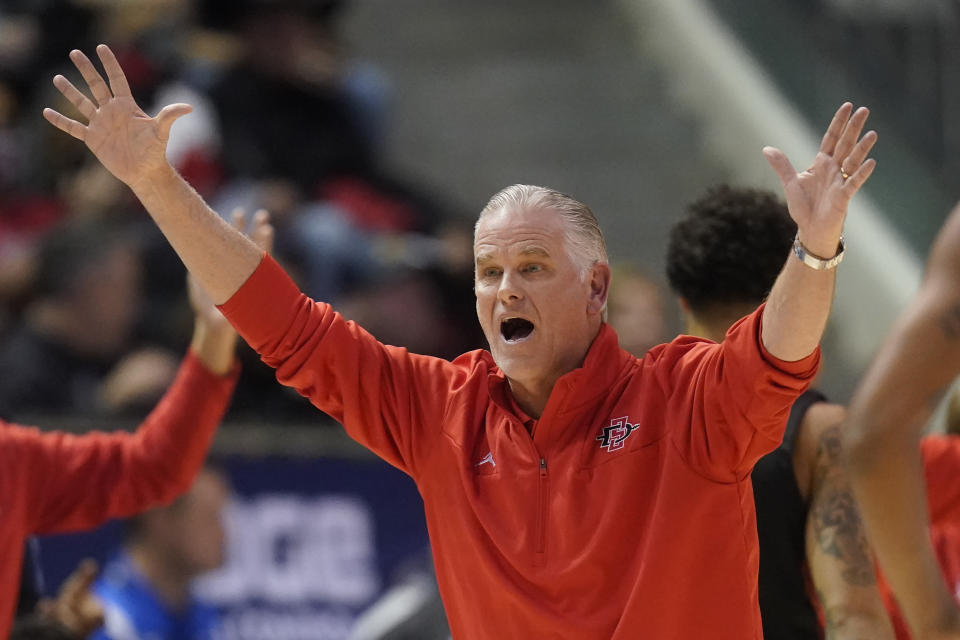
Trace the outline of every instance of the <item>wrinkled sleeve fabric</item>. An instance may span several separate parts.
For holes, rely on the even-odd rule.
[[[792,404],[808,387],[816,374],[820,359],[819,347],[804,359],[794,362],[782,361],[771,355],[762,345],[761,332],[764,305],[732,326],[721,344],[682,335],[669,344],[658,348],[657,374],[659,383],[667,395],[667,428],[671,438],[689,464],[700,473],[711,479],[722,482],[737,481],[748,475],[759,458],[777,447],[782,440]]]
[[[17,496],[23,500],[27,531],[39,534],[60,533],[92,528],[111,518],[127,517],[159,504],[170,502],[188,489],[206,456],[216,429],[226,411],[239,371],[237,367],[228,377],[217,376],[204,367],[194,354],[188,352],[173,383],[159,403],[135,432],[94,432],[78,435],[56,432],[42,432],[36,428],[11,425],[2,425],[2,450],[7,478],[17,483]]]
[[[391,464],[417,478],[417,465],[435,444],[449,398],[465,379],[467,369],[441,359],[408,353],[406,349],[384,345],[356,324],[346,320],[328,304],[314,301],[303,294],[276,262],[266,255],[255,272],[221,309],[240,334],[268,365],[275,368],[278,381],[297,390],[318,408],[342,424],[351,437]]]

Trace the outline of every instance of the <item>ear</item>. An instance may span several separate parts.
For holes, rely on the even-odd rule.
[[[605,263],[597,263],[592,267],[588,276],[590,289],[589,292],[588,311],[592,313],[601,313],[605,306],[608,298],[611,279],[611,271],[609,265]]]
[[[683,297],[678,297],[677,300],[683,313],[688,315],[691,314],[691,308],[689,302]]]

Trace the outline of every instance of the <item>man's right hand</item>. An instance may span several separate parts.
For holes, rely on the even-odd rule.
[[[173,121],[193,110],[189,105],[180,103],[168,105],[155,117],[149,117],[134,101],[126,78],[112,51],[104,44],[97,46],[97,52],[109,79],[109,86],[86,55],[77,49],[70,52],[70,58],[82,75],[90,92],[92,99],[77,89],[68,79],[61,75],[54,76],[53,84],[77,109],[88,122],[84,125],[49,108],[44,109],[43,115],[53,125],[84,142],[102,164],[115,176],[129,186],[134,187],[158,172],[171,170],[164,153]]]

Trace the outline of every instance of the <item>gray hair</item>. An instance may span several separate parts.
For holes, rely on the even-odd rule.
[[[597,219],[589,207],[573,198],[556,190],[540,186],[517,184],[505,188],[494,195],[481,212],[475,227],[475,233],[485,215],[505,208],[526,209],[548,209],[557,212],[566,222],[566,242],[572,258],[579,267],[581,278],[585,277],[588,270],[596,264],[608,262],[605,240]]]

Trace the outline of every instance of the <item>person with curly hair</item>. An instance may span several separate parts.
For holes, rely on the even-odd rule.
[[[878,589],[869,548],[839,455],[840,426],[845,416],[844,407],[829,403],[821,392],[809,389],[793,404],[781,444],[758,461],[751,475],[756,511],[760,553],[759,598],[764,636],[781,640],[816,640],[824,630],[828,640],[868,637],[874,639],[893,638],[892,629]],[[690,204],[686,214],[670,230],[666,268],[669,284],[678,297],[687,333],[722,343],[731,327],[767,299],[798,232],[785,204],[768,191],[719,185]],[[826,624],[823,631],[807,583],[808,571]]]

